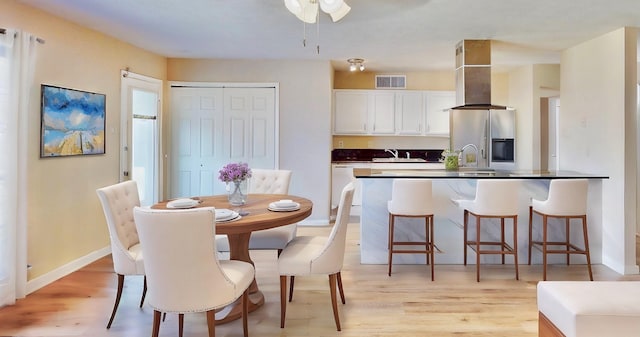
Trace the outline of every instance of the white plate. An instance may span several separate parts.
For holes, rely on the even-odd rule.
[[[167,203],[167,208],[178,208],[176,209],[192,208],[196,206],[200,203],[200,202],[201,201],[188,198],[183,198],[179,199],[176,199],[171,201]]]
[[[291,200],[280,200],[278,201],[270,203],[270,207],[274,208],[285,209],[300,207],[300,204]]]
[[[229,209],[216,209],[215,211],[215,215],[216,221],[223,221],[228,220],[234,218],[238,216],[238,213],[233,211]]]
[[[297,206],[293,207],[275,207],[272,202],[272,204],[269,205],[268,210],[272,211],[281,212],[295,211],[300,209],[300,205],[298,204]]]
[[[238,220],[242,218],[243,217],[236,213],[237,215],[234,217],[228,219],[222,220],[216,220],[217,223],[223,223],[230,222]]]

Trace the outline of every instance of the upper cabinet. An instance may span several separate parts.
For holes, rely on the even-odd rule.
[[[334,134],[339,135],[418,135],[449,136],[449,118],[447,109],[453,107],[455,103],[455,92],[451,91],[382,90],[350,90],[334,90]]]
[[[334,121],[334,134],[368,134],[368,117],[369,95],[368,91],[358,90],[334,90],[333,109],[334,113],[333,117]]]
[[[449,109],[455,106],[456,97],[454,91],[430,91],[426,93],[426,127],[425,134],[432,135],[449,136]]]

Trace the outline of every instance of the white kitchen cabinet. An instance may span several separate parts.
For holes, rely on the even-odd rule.
[[[426,110],[425,115],[426,125],[424,134],[428,135],[449,136],[449,109],[455,106],[455,91],[428,91],[425,96],[426,102]]]
[[[371,164],[367,162],[362,162],[358,163],[350,163],[332,164],[332,178],[331,209],[337,209],[343,188],[350,182],[354,182],[355,188],[352,203],[352,208],[351,215],[359,215],[359,208],[362,204],[361,186],[360,181],[355,178],[353,174],[354,168],[369,168]]]
[[[372,125],[370,134],[387,134],[391,135],[395,133],[395,104],[396,94],[392,91],[369,91],[369,107],[370,125]]]
[[[396,104],[395,108],[396,112],[396,130],[396,134],[403,135],[420,135],[423,133],[424,115],[425,110],[424,99],[425,93],[422,91],[404,91],[402,92],[396,92]]]
[[[336,90],[334,93],[334,134],[366,134],[368,131],[367,127],[368,119],[369,93],[364,90]]]

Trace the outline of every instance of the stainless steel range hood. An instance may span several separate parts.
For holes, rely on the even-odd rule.
[[[505,109],[507,107],[491,104],[491,40],[462,40],[456,46],[456,105],[453,109]]]

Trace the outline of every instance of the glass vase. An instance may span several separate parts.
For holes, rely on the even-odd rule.
[[[247,196],[247,180],[242,180],[238,181],[232,181],[227,184],[228,198],[230,205],[235,206],[241,206],[246,204]]]
[[[458,170],[459,162],[459,151],[449,151],[444,154],[444,158],[445,168],[447,170]]]

